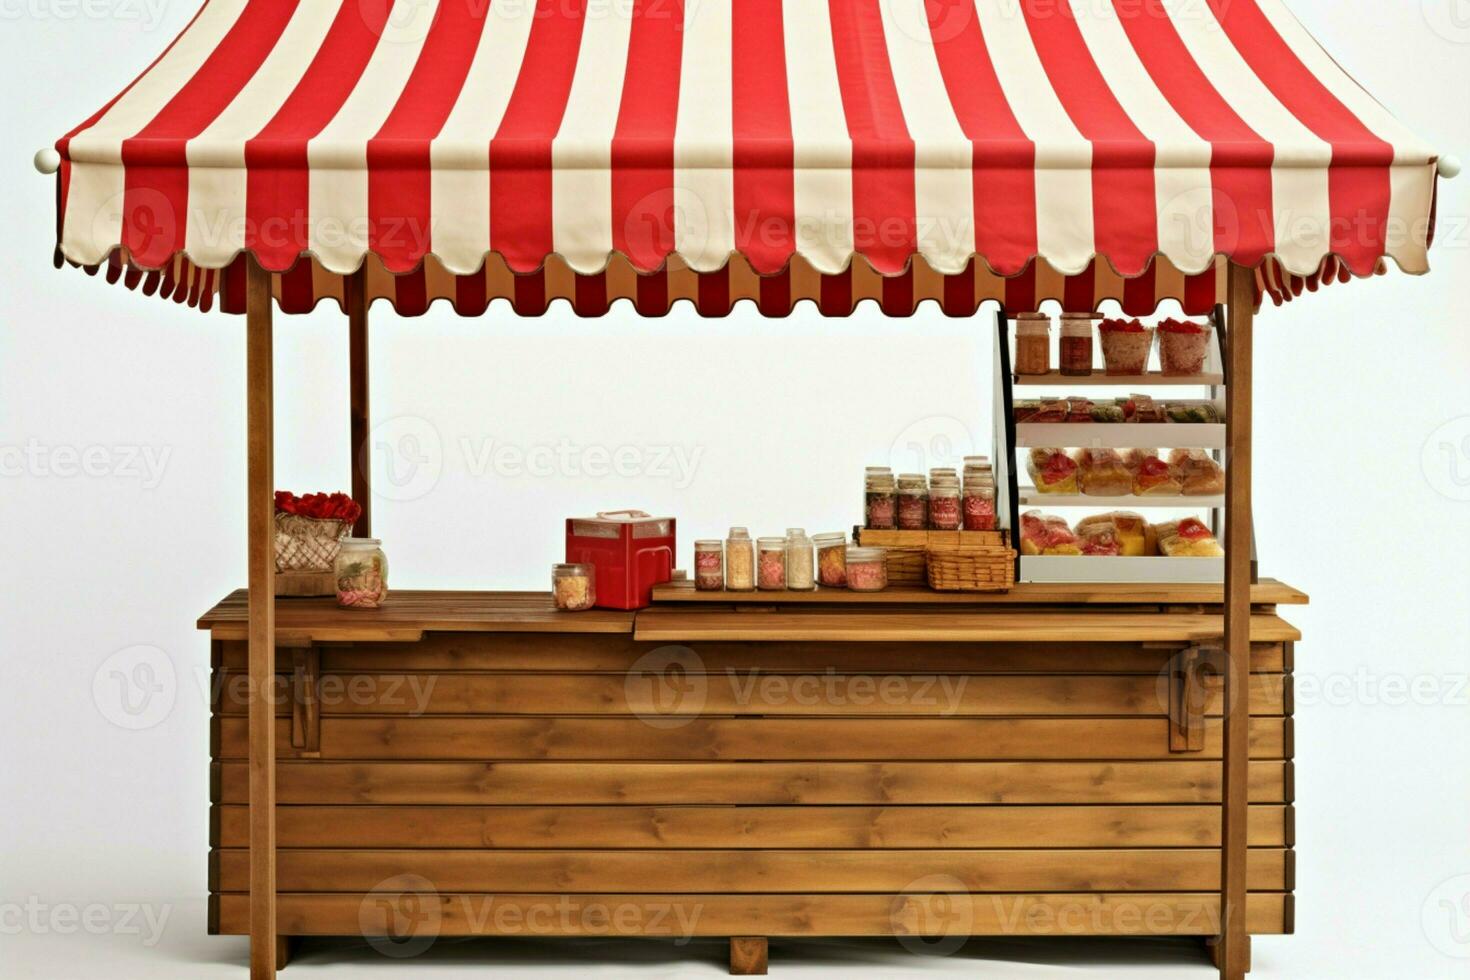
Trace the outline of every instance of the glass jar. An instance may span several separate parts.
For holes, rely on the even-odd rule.
[[[789,529],[788,535],[785,548],[785,571],[786,585],[787,589],[807,591],[816,588],[814,544],[802,529]]]
[[[963,529],[969,531],[993,531],[997,529],[996,508],[996,488],[993,481],[976,480],[966,482],[962,499]]]
[[[785,553],[786,539],[781,537],[762,537],[757,540],[757,588],[766,591],[784,590],[786,586]]]
[[[898,502],[897,527],[901,530],[925,530],[928,526],[928,481],[924,476],[916,474],[904,474],[898,478]]]
[[[725,588],[723,542],[715,538],[695,541],[695,588],[701,591],[721,591]]]
[[[554,602],[557,609],[567,611],[581,611],[593,608],[596,601],[595,576],[595,567],[590,564],[567,563],[554,565],[552,571],[552,585]]]
[[[1076,377],[1090,376],[1093,372],[1094,348],[1093,316],[1089,314],[1063,314],[1060,347],[1060,373],[1065,376]]]
[[[897,495],[895,483],[892,475],[869,475],[866,481],[865,490],[865,527],[875,530],[891,530],[897,527]]]
[[[962,526],[961,507],[961,490],[957,481],[951,482],[947,480],[932,484],[929,493],[929,525],[931,529],[947,531],[959,530]]]
[[[884,590],[888,583],[885,549],[848,546],[845,558],[846,566],[847,586],[850,590],[860,592],[875,592]]]
[[[812,538],[816,551],[817,581],[823,587],[841,588],[846,586],[846,535],[841,532],[817,534]]]
[[[754,543],[745,527],[732,527],[725,543],[726,575],[726,588],[732,591],[751,591],[755,589],[755,564]]]
[[[1019,375],[1045,375],[1051,372],[1051,323],[1049,315],[1038,313],[1022,313],[1016,317],[1015,373]]]
[[[340,539],[338,553],[335,563],[336,592],[339,605],[348,608],[377,609],[388,596],[388,563],[379,539],[349,538]]]

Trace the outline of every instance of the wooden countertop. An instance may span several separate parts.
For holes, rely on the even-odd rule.
[[[1020,583],[1007,593],[971,593],[937,592],[922,586],[895,586],[878,593],[859,593],[841,589],[818,589],[810,591],[732,592],[696,590],[692,582],[685,580],[654,587],[655,603],[676,603],[784,605],[837,604],[843,605],[1002,606],[1031,605],[1223,605],[1223,586],[1206,584],[1144,584],[1122,583],[1080,584],[1054,583]],[[1310,599],[1305,593],[1274,579],[1263,579],[1251,588],[1253,605],[1306,605]]]

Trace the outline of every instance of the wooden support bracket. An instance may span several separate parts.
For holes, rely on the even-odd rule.
[[[1223,956],[1221,937],[1209,937],[1204,941],[1212,963],[1217,969],[1221,968]],[[1244,947],[1244,954],[1243,965],[1245,973],[1250,973],[1252,968],[1251,958],[1252,958],[1250,937],[1247,935]]]
[[[768,940],[764,937],[730,937],[730,975],[766,975],[768,971]]]
[[[1210,690],[1209,678],[1221,676],[1224,664],[1223,650],[1194,646],[1181,651],[1171,661],[1169,667],[1169,725],[1170,751],[1174,753],[1202,752],[1205,747],[1205,722]]]
[[[315,647],[291,650],[293,665],[292,690],[292,722],[291,731],[292,747],[302,753],[320,753],[321,714],[320,709],[320,653]]]

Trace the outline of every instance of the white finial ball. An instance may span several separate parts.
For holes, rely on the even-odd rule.
[[[1441,176],[1447,179],[1453,179],[1461,173],[1462,169],[1461,161],[1455,155],[1445,155],[1440,158],[1438,165],[1438,171]]]
[[[58,171],[61,163],[60,154],[53,148],[47,147],[36,152],[34,159],[34,165],[37,171],[43,174],[53,174]]]

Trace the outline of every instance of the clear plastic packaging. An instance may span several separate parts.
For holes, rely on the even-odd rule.
[[[723,542],[719,540],[708,539],[695,541],[695,586],[698,591],[721,591],[725,587]]]
[[[1059,555],[1076,556],[1082,554],[1077,538],[1063,518],[1033,510],[1021,515],[1021,553],[1026,556]]]
[[[1162,322],[1158,329],[1162,375],[1171,376],[1195,376],[1203,373],[1214,328],[1212,324],[1201,324],[1193,321],[1169,319]]]
[[[1099,335],[1107,374],[1111,376],[1139,376],[1146,373],[1155,333],[1136,319],[1131,320],[1109,319],[1102,322],[1099,328]]]
[[[841,588],[846,586],[846,552],[847,548],[846,535],[840,532],[817,534],[812,538],[816,551],[817,581],[823,587]]]
[[[1132,477],[1132,494],[1139,496],[1178,496],[1184,491],[1174,468],[1160,458],[1156,449],[1128,449],[1123,456],[1123,460]]]
[[[1076,462],[1061,448],[1037,448],[1032,450],[1028,456],[1027,469],[1036,490],[1041,493],[1072,495],[1079,493]]]
[[[786,539],[782,537],[762,537],[757,540],[757,588],[766,591],[784,590],[786,586],[785,551]]]
[[[1110,497],[1128,496],[1132,493],[1133,479],[1117,450],[1111,449],[1080,449],[1073,455],[1078,467],[1078,484],[1082,493],[1089,496]]]
[[[848,546],[846,555],[847,586],[850,590],[860,592],[874,592],[886,589],[888,581],[885,549]]]
[[[1225,551],[1209,528],[1196,518],[1187,518],[1181,521],[1167,523],[1156,527],[1159,552],[1166,557],[1224,557]]]
[[[745,527],[732,527],[725,543],[726,575],[726,588],[732,591],[751,591],[755,589],[755,560],[754,543]]]
[[[1121,547],[1120,555],[1127,557],[1143,557],[1157,554],[1157,543],[1151,526],[1140,514],[1124,511],[1088,517],[1078,522],[1076,532],[1081,537],[1085,537],[1094,526],[1104,525],[1111,527]]]
[[[339,605],[348,608],[377,609],[388,597],[388,563],[379,539],[357,538],[341,538],[335,564],[336,592]]]
[[[1104,556],[1113,557],[1122,555],[1123,548],[1116,525],[1110,521],[1100,521],[1084,526],[1080,524],[1076,530],[1079,548],[1084,556]]]
[[[1027,313],[1016,316],[1015,373],[1019,375],[1045,375],[1051,372],[1051,322],[1048,315],[1037,313]]]
[[[806,591],[816,588],[814,544],[802,529],[788,529],[785,550],[785,569],[786,585],[787,589]]]
[[[596,603],[595,568],[592,564],[567,563],[554,565],[552,572],[552,585],[554,601],[557,609],[567,611],[580,611],[591,609]]]
[[[1225,476],[1223,468],[1209,453],[1200,449],[1175,449],[1170,453],[1169,463],[1180,482],[1184,496],[1215,496],[1225,493]]]

